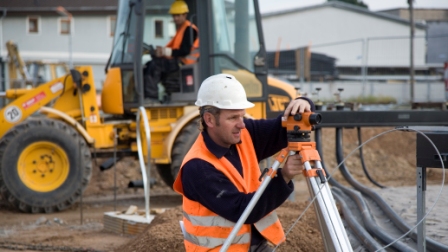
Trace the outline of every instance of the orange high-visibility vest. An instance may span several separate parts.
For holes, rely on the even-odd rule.
[[[186,20],[178,30],[173,38],[168,43],[166,46],[172,49],[179,49],[181,45],[184,34],[186,28],[190,26],[198,33],[198,28],[193,24],[190,21]],[[199,36],[198,34],[196,38],[194,41],[190,51],[190,54],[184,57],[181,57],[180,59],[184,65],[196,63],[199,57]]]
[[[224,218],[211,211],[197,201],[190,200],[184,196],[180,170],[173,186],[174,190],[183,195],[183,220],[185,228],[184,243],[187,252],[192,251],[219,251],[235,225],[235,223]],[[258,165],[256,155],[250,135],[246,128],[241,131],[242,143],[236,145],[242,163],[244,178],[240,175],[235,167],[225,158],[218,158],[207,149],[201,133],[185,157],[180,169],[184,166],[185,163],[194,158],[199,158],[212,164],[215,168],[224,173],[227,177],[237,188],[241,192],[246,193],[255,192],[261,183],[258,179],[261,175]],[[274,244],[279,244],[285,240],[284,232],[275,210],[254,224],[258,231],[262,234],[264,238]],[[228,251],[248,251],[250,246],[251,236],[251,224],[243,224],[232,244],[230,246]]]

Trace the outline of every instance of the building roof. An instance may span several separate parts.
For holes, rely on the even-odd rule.
[[[68,0],[12,0],[14,1],[8,0],[0,0],[1,6],[5,8],[20,8],[35,7],[40,8],[49,7],[53,7],[61,5],[68,7],[72,7],[95,6],[106,6],[117,5],[118,1],[114,0],[96,0],[92,1],[86,0],[78,0],[74,1]]]
[[[414,20],[435,21],[448,21],[448,8],[442,9],[444,8],[414,8],[413,11],[413,16]],[[389,9],[378,11],[380,13],[385,13],[400,17],[400,18],[404,19],[408,19],[410,15],[409,9],[407,8],[397,8],[393,9]]]
[[[12,0],[0,0],[0,9],[6,10],[7,15],[13,14],[34,13],[54,13],[57,6],[62,6],[69,12],[108,12],[112,11],[116,12],[118,3],[118,0]]]
[[[7,16],[36,14],[49,15],[55,15],[56,7],[60,6],[64,7],[69,12],[75,14],[116,13],[119,0],[0,0],[0,12]],[[151,9],[166,12],[169,8],[171,3],[164,0],[151,0]]]
[[[338,1],[331,1],[318,5],[316,5],[291,9],[273,12],[262,14],[262,18],[271,17],[300,12],[316,9],[327,7],[331,7],[345,10],[355,12],[362,14],[367,15],[400,23],[407,25],[410,25],[410,22],[408,20],[400,18],[395,15],[388,14],[386,13],[374,12],[362,7]],[[415,23],[415,26],[419,28],[425,28],[425,25],[422,23]]]

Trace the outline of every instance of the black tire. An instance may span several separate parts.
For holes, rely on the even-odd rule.
[[[198,125],[198,118],[188,123],[181,131],[175,139],[171,155],[171,164],[157,164],[156,166],[159,173],[165,183],[172,188],[175,178],[176,178],[183,160],[190,148],[196,140],[199,134]]]
[[[45,118],[32,118],[20,123],[7,132],[0,141],[0,189],[3,199],[22,212],[33,213],[50,213],[64,210],[76,202],[90,181],[92,171],[91,152],[84,139],[75,129],[61,121]]]
[[[172,187],[173,183],[174,183],[174,179],[171,173],[171,164],[156,164],[156,168],[158,173],[162,179],[165,184]]]

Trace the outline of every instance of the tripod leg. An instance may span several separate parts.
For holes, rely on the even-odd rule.
[[[320,161],[314,161],[316,168],[312,169],[310,162],[306,161],[304,164],[304,173],[307,179],[307,182],[311,198],[315,199],[313,203],[318,219],[326,251],[353,251],[346,232],[339,214],[328,184],[326,180],[325,176],[318,176],[324,173]]]

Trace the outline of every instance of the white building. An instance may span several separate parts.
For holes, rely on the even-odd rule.
[[[322,53],[337,59],[336,63],[337,67],[359,67],[365,65],[369,67],[409,67],[410,63],[410,23],[406,20],[389,14],[371,12],[367,9],[337,1],[332,1],[320,5],[262,14],[262,19],[267,51],[295,49],[301,47],[310,46],[311,52]],[[425,66],[426,50],[425,38],[426,34],[424,25],[416,22],[415,29],[414,52],[414,63],[416,68]]]

